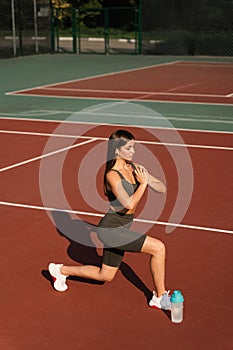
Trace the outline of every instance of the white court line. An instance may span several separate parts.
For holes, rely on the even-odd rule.
[[[50,84],[33,87],[30,88],[13,91],[6,93],[6,95],[13,95],[20,92],[24,92],[29,91],[32,89],[39,89],[43,88],[52,87],[53,85],[57,85],[70,83],[78,81],[83,81],[91,79],[99,78],[107,76],[113,76],[119,74],[143,70],[171,65],[192,65],[190,64],[197,66],[204,65],[205,67],[209,65],[214,65],[216,68],[216,65],[222,66],[229,65],[229,63],[228,62],[224,63],[218,62],[204,62],[206,63],[195,61],[197,62],[192,62],[177,60],[175,61],[168,62],[162,63],[158,63],[158,64],[141,67],[133,68],[125,70],[116,71],[116,72],[105,73],[97,75],[81,78],[74,79],[61,82],[55,82]]]
[[[233,93],[226,95],[226,97],[233,97]]]
[[[106,73],[101,74],[87,77],[74,79],[65,81],[48,84],[43,86],[39,86],[13,91],[6,93],[6,95],[12,95],[16,94],[20,92],[24,92],[29,91],[33,89],[40,89],[44,88],[51,87],[54,85],[60,85],[74,82],[78,81],[84,81],[86,80],[99,78],[107,76],[113,76],[119,74],[148,69],[166,66],[175,64],[174,65],[180,62],[181,61],[177,60],[175,61],[167,62],[158,64],[141,67],[133,68],[114,72]]]
[[[195,86],[201,83],[199,82],[201,81],[197,82],[196,82],[183,85],[177,86],[173,88],[166,90],[166,92],[169,92],[174,91],[179,89],[188,87]]]
[[[81,99],[104,100],[113,100],[119,101],[123,100],[119,98],[95,97],[88,97],[62,96],[46,95],[26,94],[22,93],[32,90],[41,89],[47,89],[51,88],[59,90],[67,90],[72,91],[72,89],[56,88],[52,86],[56,85],[60,85],[75,82],[83,81],[91,79],[94,79],[106,76],[113,76],[119,74],[148,69],[170,65],[189,65],[189,62],[187,61],[176,60],[176,61],[161,63],[154,65],[143,67],[134,68],[110,73],[106,73],[93,76],[75,79],[70,80],[61,82],[53,83],[42,86],[38,86],[25,89],[22,89],[5,93],[5,95],[27,96],[40,97],[54,98],[77,99]],[[155,102],[166,103],[174,103],[178,104],[182,103],[189,104],[219,105],[233,105],[226,103],[203,102],[199,102],[191,101],[193,102],[183,101],[176,101],[152,100],[151,103]],[[188,96],[209,97],[215,97],[217,98],[222,97],[226,97],[226,95],[191,94],[178,94],[178,93],[174,95]],[[149,92],[140,92],[140,94],[148,95],[155,94],[159,95],[163,94],[168,95],[172,95],[165,92],[164,93],[160,92],[153,93]],[[91,89],[74,89],[74,91],[92,91]],[[205,62],[204,65],[206,66],[218,62]],[[194,62],[193,65],[197,66],[204,62]],[[133,99],[125,98],[124,101],[130,101]],[[132,100],[140,101],[140,98],[135,98]],[[225,65],[230,63],[219,63]],[[99,91],[103,92],[106,90],[101,90]],[[132,93],[137,94],[135,91]],[[115,93],[112,90],[111,93]],[[95,91],[99,90],[94,90]]]
[[[123,115],[120,115],[116,113],[109,113],[106,115],[103,113],[93,112],[95,113],[89,112],[83,112],[80,114],[89,116],[108,116],[122,118],[126,119],[133,118],[139,118],[155,120],[164,120],[164,119],[180,121],[186,121],[190,122],[197,121],[201,123],[206,122],[213,123],[218,123],[233,124],[233,120],[226,120],[222,119],[220,120],[206,119],[201,116],[199,116],[203,119],[197,118],[192,118],[196,115],[191,116],[191,118],[185,117],[176,117],[172,114],[168,115],[167,113],[164,117],[161,113],[161,116],[157,115],[152,116],[142,115],[127,115],[127,117]],[[179,130],[187,130],[185,129],[176,129]],[[192,131],[194,130],[190,129],[188,129]]]
[[[158,114],[152,115],[144,115],[137,114],[136,116],[127,114],[127,118],[133,118],[154,119],[171,119],[184,121],[200,121],[204,120],[204,121],[220,123],[222,122],[233,122],[232,118],[228,119],[225,117],[217,115],[211,116],[218,119],[204,119],[207,117],[212,117],[208,115],[199,115],[185,113],[184,115],[180,114],[170,113],[161,113],[155,112]],[[59,110],[39,110],[39,114],[35,109],[31,115],[30,111],[25,113],[23,112],[18,113],[17,115],[21,116],[27,116],[27,115],[31,116],[36,115],[34,116],[39,116],[44,115],[42,116],[51,115],[62,114],[66,113],[70,115],[78,113],[86,115],[103,116],[123,117],[126,118],[126,117],[121,114],[117,113],[109,113],[105,114],[103,113],[83,111]],[[15,116],[15,113],[9,113],[9,116]],[[0,115],[4,115],[4,113],[0,113]],[[22,118],[23,120],[27,120],[26,118]],[[176,129],[179,130],[184,130],[182,129]],[[157,129],[158,127],[154,127]],[[192,131],[192,129],[188,129]]]
[[[18,94],[12,94],[15,96],[25,96],[29,97],[29,96],[37,98],[44,98],[75,99],[84,100],[105,101],[114,101],[118,102],[127,101],[125,102],[132,101],[137,101],[150,103],[175,104],[197,105],[214,106],[232,106],[233,104],[233,103],[215,102],[204,102],[191,101],[193,102],[185,101],[176,101],[159,99],[159,98],[155,100],[145,100],[136,97],[134,99],[130,98],[124,98],[124,99],[117,97],[119,98],[109,97],[97,97],[81,96],[83,97],[77,96],[79,97],[71,96],[57,96],[50,94],[43,95],[37,94],[22,93]],[[225,97],[224,95],[220,95],[221,97]],[[32,89],[27,89],[30,90]]]
[[[233,120],[225,120],[223,119],[219,120],[207,119],[191,118],[167,116],[165,117],[167,118],[165,119],[178,121],[195,122],[206,123],[210,123],[215,124],[213,123],[228,124],[233,124]],[[163,117],[151,116],[143,116],[143,119],[160,120],[162,120],[166,118]],[[141,117],[139,116],[131,116],[127,115],[127,119],[132,118]],[[92,115],[94,116],[98,114],[96,113],[85,113],[88,115]],[[121,116],[119,115],[118,117],[126,119],[126,117],[125,116]],[[104,114],[99,113],[100,116],[104,116]],[[114,115],[108,114],[108,116],[112,116]],[[182,130],[184,130],[183,128]]]
[[[53,134],[49,133],[33,132],[32,132],[12,130],[0,130],[0,133],[7,134],[25,135],[31,136],[54,137],[67,138],[71,138],[78,139],[76,138],[85,139],[92,139],[95,137],[77,135],[58,134],[52,133]],[[106,139],[107,141],[107,138],[97,138],[100,139]]]
[[[202,230],[205,231],[221,233],[233,234],[233,230],[228,230],[210,227],[192,225],[180,224],[166,222],[156,221],[144,219],[139,219],[135,218],[134,221],[141,223],[154,224],[166,226],[176,227],[180,227],[186,229]],[[89,212],[70,210],[65,210],[57,208],[52,208],[25,204],[8,202],[4,201],[0,201],[0,205],[30,209],[42,210],[47,211],[60,211],[72,214],[83,215],[87,216],[102,217],[105,215],[103,214],[93,213]]]
[[[126,119],[126,116],[116,113],[111,113],[103,114],[105,113],[79,111],[57,110],[41,110],[35,111],[29,111],[17,113],[18,114],[12,113],[1,113],[0,111],[0,116],[4,116],[0,119],[20,120],[25,121],[51,122],[78,123],[76,121],[48,119],[40,120],[42,119],[24,118],[20,116],[43,116],[60,114],[64,115],[65,114],[73,115],[74,114],[78,114],[90,116],[100,116],[104,117],[108,116],[122,118]],[[194,121],[212,123],[212,124],[217,123],[221,123],[232,124],[233,120],[225,117],[219,116],[213,116],[213,118],[219,118],[217,119],[206,119],[206,115],[201,115],[189,114],[181,115],[173,113],[163,113],[165,114],[160,113],[159,115],[138,115],[140,114],[134,115],[127,115],[127,118],[139,118],[155,120],[164,119],[180,121],[185,121],[192,122]],[[194,131],[203,132],[216,132],[223,133],[228,131],[214,131],[176,128],[176,130]],[[161,127],[153,127],[159,129],[164,129]],[[16,114],[21,118],[15,117]],[[138,128],[141,125],[137,125]],[[148,128],[152,128],[150,125]],[[165,129],[170,129],[169,127]],[[10,117],[3,117],[8,116]]]
[[[60,123],[73,124],[80,124],[95,125],[99,126],[100,124],[99,123],[83,121],[77,121],[54,119],[40,119],[28,118],[8,117],[1,117],[0,120],[5,120],[22,121],[27,122],[48,123],[56,123],[62,124]],[[233,132],[231,131],[208,130],[198,129],[191,129],[175,128],[150,126],[146,125],[141,125],[131,124],[126,126],[132,128],[143,128],[159,130],[173,130],[185,132],[205,133],[216,134],[233,134]],[[122,127],[122,124],[116,123],[107,123],[101,122],[101,125],[110,126],[118,126]],[[78,112],[70,111],[71,115],[76,115],[81,112]],[[81,113],[84,114],[89,114],[89,112],[85,113]],[[64,112],[68,113],[70,112],[66,111]],[[95,113],[92,114],[95,115]]]
[[[0,169],[0,172],[4,172],[4,171],[12,169],[32,162],[41,159],[48,157],[52,155],[59,154],[57,153],[63,152],[70,149],[78,147],[91,142],[96,141],[96,140],[97,139],[93,138],[78,144],[72,145],[71,146],[60,149],[46,154],[43,154],[39,156],[14,164]]]
[[[0,112],[0,116],[3,116],[2,120],[3,119],[21,120],[44,121],[40,119],[22,118],[29,116],[41,116],[61,114],[61,115],[68,114],[70,115],[78,113],[89,115],[111,116],[122,117],[127,118],[118,113],[109,113],[105,114],[96,112],[92,113],[92,112],[65,110],[30,110],[28,111],[20,112],[16,114],[14,113],[6,113]],[[143,115],[137,114],[136,117],[138,118],[151,119],[168,118],[176,117],[176,120],[183,120],[183,118],[192,121],[201,121],[208,116],[204,115],[186,114],[183,115],[181,114],[169,113],[161,113],[158,115]],[[210,119],[208,120],[219,122],[224,121],[228,121],[227,118],[218,115],[212,116],[219,119]],[[126,115],[130,118],[135,117],[135,115]],[[4,118],[4,116],[8,116],[13,118]],[[16,115],[20,117],[20,119],[15,117]],[[44,120],[45,122],[48,121],[48,122],[51,120]],[[53,119],[50,121],[53,122]],[[60,122],[63,122],[61,119]],[[232,119],[229,120],[232,121]]]
[[[50,91],[50,90],[63,91],[69,91],[76,92],[74,91],[81,92],[97,92],[101,93],[122,94],[128,94],[143,95],[150,96],[155,95],[182,96],[204,97],[208,97],[219,98],[228,97],[225,95],[203,94],[185,93],[175,93],[167,91],[141,91],[121,90],[117,90],[91,89],[71,88],[61,88],[47,87],[42,89]],[[179,88],[178,86],[177,89]]]
[[[44,133],[20,131],[8,130],[0,130],[0,133],[7,134],[26,135],[30,136],[53,137],[67,138],[71,138],[78,139],[76,138],[84,139],[88,139],[92,138],[95,140],[103,141],[107,141],[109,139],[107,138],[95,136],[94,137],[77,135],[55,134]],[[223,150],[227,150],[232,151],[233,147],[216,146],[204,145],[187,144],[183,143],[179,144],[177,143],[159,142],[153,141],[137,140],[134,142],[142,144],[158,145],[176,147],[195,148],[206,149]],[[77,144],[80,145],[82,144]],[[1,173],[1,168],[0,171]]]

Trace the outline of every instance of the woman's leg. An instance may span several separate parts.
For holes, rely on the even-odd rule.
[[[154,284],[154,287],[158,297],[162,296],[162,294],[166,292],[165,283],[165,247],[163,243],[161,241],[151,237],[147,236],[141,250],[141,252],[150,254],[151,255],[150,264],[151,271]]]
[[[101,268],[94,266],[89,265],[73,266],[61,266],[60,270],[61,274],[68,276],[68,275],[97,280],[100,281],[112,281],[116,275],[117,272],[119,268],[117,267],[112,267],[104,264],[103,263]]]
[[[50,273],[53,278],[54,284],[54,288],[59,291],[64,291],[68,289],[68,287],[66,283],[66,279],[69,275],[76,276],[89,279],[93,279],[99,281],[108,281],[108,282],[112,281],[115,277],[121,263],[122,259],[125,253],[117,249],[106,249],[105,247],[103,255],[103,260],[101,268],[96,266],[88,265],[65,266],[61,264],[50,263],[48,267]]]

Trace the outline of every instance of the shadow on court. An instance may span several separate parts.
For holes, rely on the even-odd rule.
[[[67,250],[69,257],[76,262],[86,265],[92,265],[101,267],[102,261],[102,256],[99,255],[97,251],[101,244],[97,237],[97,226],[81,220],[72,219],[67,212],[57,211],[52,211],[52,216],[54,223],[59,234],[67,239],[70,244]],[[143,293],[148,303],[152,296],[152,293],[129,265],[122,261],[120,269],[119,269],[124,277]],[[70,276],[68,279],[79,282],[93,284],[103,285],[105,282],[96,281],[91,279],[86,279],[74,276]],[[53,282],[48,270],[43,270],[42,274],[53,286]]]

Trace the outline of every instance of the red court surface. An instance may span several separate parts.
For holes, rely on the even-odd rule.
[[[177,61],[148,67],[134,69],[127,71],[112,73],[81,79],[64,82],[17,91],[9,94],[37,96],[47,96],[73,98],[87,98],[133,100],[166,101],[220,104],[233,104],[233,64],[228,63],[206,62],[188,62]]]
[[[83,161],[92,159],[94,164],[94,150],[101,146],[116,126],[108,125],[63,124],[62,133],[59,137],[58,123],[52,122],[0,119],[1,139],[0,189],[1,229],[1,267],[3,284],[1,293],[0,348],[4,350],[91,349],[147,349],[155,347],[162,349],[203,350],[209,348],[215,350],[232,348],[233,333],[230,320],[233,303],[231,296],[232,286],[231,276],[232,256],[232,163],[233,141],[231,133],[179,131],[190,155],[194,176],[192,199],[179,226],[170,233],[166,233],[166,225],[176,202],[179,187],[176,162],[170,150],[184,146],[174,144],[174,130],[133,127],[127,127],[158,161],[158,169],[151,169],[145,158],[146,167],[155,175],[163,170],[167,186],[167,193],[164,202],[159,194],[148,192],[137,211],[136,219],[140,216],[147,201],[150,197],[146,220],[159,221],[149,227],[148,222],[136,221],[133,227],[138,230],[148,229],[147,234],[162,240],[167,246],[167,286],[172,290],[181,289],[185,298],[184,321],[177,325],[172,323],[169,314],[148,307],[147,300],[152,290],[152,283],[149,268],[149,255],[127,253],[115,280],[109,284],[69,277],[68,281],[69,289],[64,293],[57,292],[52,288],[47,266],[50,261],[67,264],[101,264],[101,247],[95,247],[96,239],[95,226],[103,213],[98,206],[104,198],[102,188],[103,166],[86,172],[85,183],[89,185],[84,188],[78,175],[82,171]],[[53,212],[54,223],[48,218],[41,195],[41,162],[55,170],[60,160],[59,155],[69,146],[62,166],[62,186],[72,212]],[[56,209],[60,194],[56,189],[56,176],[45,180],[48,192],[55,189],[56,196],[49,204]],[[70,230],[78,237],[84,237],[88,245],[80,244],[69,235]],[[52,138],[51,155],[44,156],[52,133],[57,133]],[[105,153],[98,153],[103,165],[105,160]],[[164,203],[161,213],[156,217],[157,208]],[[62,229],[59,233],[56,226],[62,223]],[[166,144],[161,144],[160,139],[166,139]],[[90,204],[85,198],[93,198]]]

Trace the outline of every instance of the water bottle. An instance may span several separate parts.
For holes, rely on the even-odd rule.
[[[177,323],[179,323],[183,321],[183,306],[184,298],[180,290],[175,290],[172,295],[170,300],[171,302],[171,318],[172,322]]]

